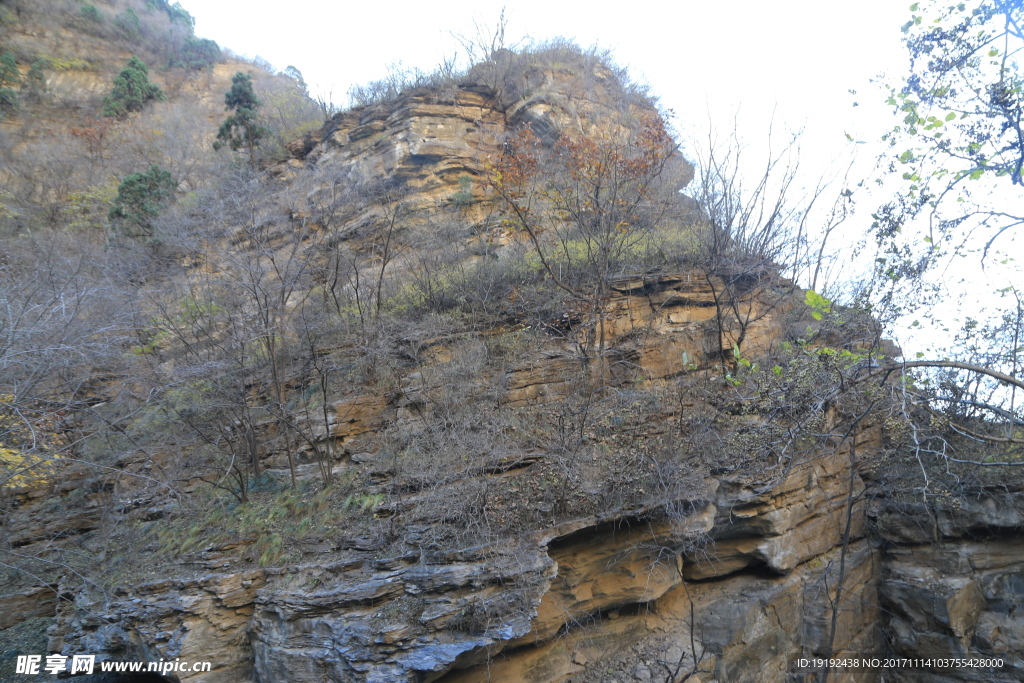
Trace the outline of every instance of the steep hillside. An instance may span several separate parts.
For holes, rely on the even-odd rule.
[[[268,72],[269,65],[256,65],[222,53],[215,42],[194,36],[191,16],[167,3],[130,0],[94,4],[53,0],[0,3],[0,54],[12,67],[2,79],[6,95],[0,110],[0,153],[4,158],[0,218],[7,234],[38,227],[70,227],[86,238],[99,238],[121,179],[156,164],[170,171],[183,192],[193,192],[209,184],[223,162],[210,146],[225,115],[224,96],[238,71],[252,75],[261,94],[271,137],[264,149],[270,162],[286,155],[282,144],[321,124],[320,110],[294,79]],[[123,119],[104,115],[106,99],[111,95],[118,75],[134,55],[148,65],[149,79],[163,94],[134,115]]]
[[[166,98],[120,120],[103,121],[101,93],[143,44],[105,30],[128,7],[54,5],[46,18],[23,3],[2,16],[22,72],[32,55],[79,40],[98,67],[48,74],[45,93],[7,112],[5,157],[26,184],[10,184],[0,276],[6,308],[0,403],[0,554],[10,587],[0,592],[0,676],[10,676],[19,653],[96,654],[101,661],[209,661],[210,672],[164,671],[177,681],[744,681],[880,681],[880,666],[827,671],[809,659],[873,654],[1001,656],[1007,664],[949,671],[937,666],[886,670],[884,680],[1014,681],[1024,668],[1013,656],[1019,649],[1020,493],[993,474],[977,479],[921,452],[958,438],[910,399],[915,389],[867,311],[840,307],[780,276],[771,245],[791,237],[781,233],[746,242],[705,195],[684,193],[694,175],[652,98],[600,55],[560,41],[493,55],[464,74],[438,74],[403,88],[367,88],[361,104],[312,129],[298,83],[228,59],[200,67],[173,58],[191,39],[174,7],[133,5],[141,35],[167,37],[143,55]],[[239,69],[251,73],[266,136],[213,152],[226,90]],[[126,178],[154,166],[151,204],[125,229]],[[83,150],[66,176],[46,169],[44,132]],[[949,497],[917,503],[917,472],[947,485]],[[75,84],[91,94],[78,112],[56,98]],[[273,109],[275,86],[302,106]]]

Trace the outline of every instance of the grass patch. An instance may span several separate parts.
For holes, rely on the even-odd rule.
[[[309,482],[281,490],[281,483],[264,474],[254,482],[249,502],[242,504],[221,493],[205,489],[194,494],[188,510],[171,520],[146,524],[143,530],[145,542],[156,546],[153,553],[159,558],[168,560],[242,541],[237,547],[243,558],[264,566],[279,563],[283,560],[301,560],[301,542],[340,535],[372,520],[375,508],[383,502],[385,496],[360,491],[350,478],[339,481],[327,488],[318,488]]]
[[[63,58],[45,54],[40,54],[39,59],[46,63],[47,67],[55,71],[96,71],[97,67],[88,60],[76,57]]]

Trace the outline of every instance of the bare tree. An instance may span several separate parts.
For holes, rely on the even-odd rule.
[[[604,319],[612,279],[648,248],[650,235],[665,219],[671,206],[659,200],[659,182],[671,182],[667,170],[675,159],[676,145],[657,116],[648,115],[637,120],[626,118],[621,133],[607,137],[595,137],[566,131],[554,145],[538,137],[530,128],[522,128],[506,145],[506,153],[497,160],[489,184],[504,203],[515,227],[523,231],[532,245],[546,277],[572,301],[586,340],[582,349],[584,356],[603,364],[607,338]]]

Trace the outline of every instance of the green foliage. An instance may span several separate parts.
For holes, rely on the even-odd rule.
[[[226,110],[235,112],[220,125],[213,147],[218,150],[227,143],[233,151],[243,147],[247,148],[251,159],[255,161],[255,148],[259,146],[261,140],[269,131],[258,123],[258,110],[261,104],[254,91],[251,76],[238,71],[233,78],[231,89],[225,95]]]
[[[154,164],[149,170],[124,177],[118,189],[118,193],[108,214],[112,227],[132,237],[152,236],[152,222],[157,216],[160,210],[176,189],[176,185],[169,171],[162,169]]]
[[[1024,7],[1023,3],[981,0],[970,3],[949,4],[943,0],[931,0],[911,5],[911,18],[903,25],[904,43],[910,58],[910,75],[899,84],[891,86],[887,101],[900,120],[883,138],[892,148],[894,168],[903,167],[906,184],[899,197],[876,214],[874,228],[879,237],[892,243],[889,271],[897,276],[917,274],[943,254],[943,247],[949,243],[960,244],[956,237],[971,232],[966,223],[988,227],[990,239],[982,251],[986,254],[995,239],[1021,223],[1021,215],[1005,215],[1003,207],[993,207],[986,198],[996,182],[1024,186],[1024,79],[1020,74],[1019,54],[1024,46]],[[913,252],[901,254],[897,238],[903,225],[921,214],[928,214],[933,227],[923,256]],[[965,253],[967,246],[954,247],[954,253]]]
[[[167,7],[166,11],[172,23],[177,23],[186,26],[191,30],[194,29],[195,23],[194,17],[181,6],[180,2],[175,2],[174,5]]]
[[[45,69],[47,65],[44,59],[36,59],[31,65],[22,84],[22,91],[31,98],[38,98],[46,89]]]
[[[812,317],[820,322],[823,318],[823,314],[830,313],[832,309],[832,302],[816,292],[808,289],[805,293],[805,304],[812,309]]]
[[[87,20],[99,24],[104,22],[104,17],[102,14],[94,4],[85,4],[80,9],[80,15]]]
[[[1014,184],[1022,185],[1022,152],[1017,145],[1024,108],[1023,85],[1015,55],[1022,37],[1017,27],[1024,18],[1024,7],[1019,3],[987,2],[953,5],[933,1],[914,4],[912,18],[903,26],[904,40],[911,58],[911,74],[899,91],[893,90],[888,101],[902,116],[902,124],[892,132],[891,139],[915,139],[917,150],[907,150],[908,163],[933,155],[951,166],[944,169],[952,181],[966,177],[977,179],[987,173],[1009,177]]]
[[[141,37],[141,28],[139,18],[133,9],[130,7],[124,11],[116,15],[113,22],[120,37],[130,42],[138,42]]]
[[[14,88],[21,85],[20,73],[15,58],[11,52],[7,50],[0,58],[0,112],[17,108],[19,104],[18,95]]]
[[[250,112],[254,116],[261,103],[256,96],[253,87],[251,75],[239,72],[232,78],[232,87],[225,95],[225,109],[237,112]]]
[[[115,180],[88,187],[83,190],[70,193],[66,210],[69,220],[68,227],[74,230],[82,230],[98,228],[105,225],[110,207],[117,197],[119,183]]]
[[[19,105],[19,101],[17,93],[13,88],[0,88],[0,113],[16,109]]]
[[[6,51],[0,58],[0,87],[9,87],[21,85],[20,73],[14,56],[10,51]]]
[[[153,525],[146,535],[158,543],[160,556],[177,557],[200,546],[244,538],[250,543],[249,556],[263,566],[280,561],[289,551],[294,552],[298,540],[310,536],[315,537],[343,528],[348,528],[372,516],[374,510],[384,499],[384,495],[350,492],[348,485],[314,491],[304,486],[282,490],[282,484],[266,474],[252,481],[253,499],[248,503],[227,505],[207,492],[210,497],[203,506],[197,505],[194,516],[167,524]]]
[[[147,9],[162,11],[166,13],[171,22],[186,26],[190,31],[194,28],[195,22],[195,18],[183,8],[180,2],[174,2],[173,5],[167,0],[146,0]]]
[[[188,35],[179,53],[179,59],[174,61],[173,65],[197,70],[205,68],[221,58],[221,50],[218,44],[212,40]]]
[[[73,70],[88,71],[96,71],[96,66],[84,59],[77,57],[62,58],[49,55],[44,53],[39,56],[38,60],[47,68],[57,71],[69,71]]]
[[[304,80],[300,70],[296,67],[292,65],[288,65],[282,73],[293,80],[304,95],[308,96],[308,86]]]
[[[458,191],[451,196],[451,201],[454,206],[459,207],[465,207],[473,204],[474,200],[472,192],[472,178],[468,175],[462,175],[458,180]]]
[[[137,57],[133,56],[115,80],[110,95],[104,98],[103,116],[125,119],[129,113],[142,111],[147,103],[154,100],[164,101],[165,97],[161,89],[148,80],[148,66]]]

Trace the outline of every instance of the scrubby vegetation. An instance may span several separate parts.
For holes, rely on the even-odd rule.
[[[118,193],[108,214],[113,229],[118,232],[126,232],[129,237],[152,236],[153,222],[157,217],[162,207],[172,195],[177,186],[170,173],[154,164],[149,170],[131,175],[122,180],[118,188]]]
[[[216,44],[194,37],[187,12],[162,2],[89,5],[44,19],[140,53],[111,81],[110,97],[63,102],[29,71],[34,108],[72,119],[44,142],[20,143],[31,122],[4,131],[0,222],[2,290],[0,364],[0,506],[13,520],[41,482],[56,490],[46,513],[79,514],[86,520],[41,541],[36,528],[6,524],[0,554],[22,548],[8,566],[53,578],[68,568],[106,586],[141,580],[157,561],[184,568],[227,559],[248,566],[280,565],[345,551],[426,558],[525,536],[574,519],[604,515],[679,520],[704,498],[712,475],[768,490],[794,463],[835,453],[854,430],[877,425],[889,441],[877,458],[851,461],[864,478],[908,477],[923,453],[960,444],[973,413],[921,426],[934,400],[925,381],[896,380],[868,306],[839,306],[822,293],[800,291],[794,278],[818,285],[828,267],[827,239],[850,197],[841,187],[830,219],[816,235],[807,229],[808,208],[824,194],[796,200],[776,156],[751,193],[734,183],[735,156],[705,154],[687,196],[680,192],[694,172],[653,98],[599,52],[556,41],[515,50],[494,47],[467,71],[407,72],[351,92],[356,110],[336,114],[322,133],[415,96],[450,103],[464,88],[486,93],[509,126],[492,155],[439,181],[376,176],[320,151],[285,146],[324,124],[296,68],[275,76],[247,64],[224,87],[229,114],[201,109],[196,72],[222,58]],[[0,93],[22,86],[19,64],[84,72],[80,55],[43,56],[22,36],[0,65]],[[587,101],[569,101],[573,125],[520,107],[548,77],[577,80]],[[985,485],[935,458],[919,470],[963,488]],[[668,307],[685,303],[682,322],[662,315]],[[975,420],[978,435],[995,436],[991,423]],[[111,78],[110,65],[97,59],[94,73]],[[91,514],[108,515],[119,524],[95,523]],[[222,144],[247,156],[213,153]],[[373,144],[388,143],[379,126]]]
[[[148,66],[136,57],[132,57],[115,80],[110,94],[104,100],[103,115],[123,119],[133,112],[141,112],[150,101],[163,101],[165,97],[161,89],[149,81]]]
[[[212,41],[194,36],[194,20],[180,4],[148,0],[117,0],[100,3],[73,3],[60,0],[12,0],[5,4],[10,15],[7,24],[27,23],[44,29],[60,27],[73,31],[77,41],[83,41],[90,37],[102,39],[107,47],[112,43],[139,54],[145,62],[162,66],[184,66],[195,69],[203,68],[220,59],[220,48]],[[19,54],[27,57],[34,41],[29,37],[18,37],[14,39]]]
[[[539,121],[508,138],[507,154],[485,163],[478,175],[463,174],[441,206],[419,206],[415,188],[393,180],[370,180],[318,167],[292,168],[285,183],[274,185],[262,169],[270,162],[262,138],[281,146],[286,132],[305,132],[316,105],[301,104],[302,77],[294,68],[285,81],[237,74],[226,97],[231,114],[219,141],[248,152],[248,163],[216,157],[188,125],[188,101],[170,91],[161,103],[152,84],[120,88],[124,122],[93,117],[72,128],[61,157],[33,148],[31,164],[53,163],[48,188],[13,185],[17,209],[6,218],[12,257],[4,267],[12,280],[29,277],[43,285],[9,299],[16,309],[39,312],[23,343],[37,344],[11,372],[13,408],[49,405],[65,439],[66,466],[88,463],[131,472],[126,485],[162,518],[121,528],[102,543],[142,543],[170,556],[254,536],[236,548],[262,565],[302,556],[303,544],[344,527],[355,546],[390,553],[410,544],[431,552],[500,539],[603,510],[665,506],[715,466],[695,449],[686,453],[679,397],[705,384],[733,392],[744,366],[720,372],[721,358],[696,359],[685,382],[652,383],[631,355],[652,331],[639,324],[626,348],[604,326],[618,282],[695,268],[721,297],[719,336],[758,317],[724,307],[775,277],[761,265],[766,255],[706,248],[718,217],[678,192],[689,169],[650,100],[598,54],[559,43],[495,55],[462,78],[486,81],[505,98],[527,97],[519,82],[532,70],[556,69],[562,78],[593,79],[609,106],[586,115],[617,134],[586,130],[552,141]],[[509,377],[556,348],[568,379],[551,405],[505,405]],[[53,302],[70,291],[81,293],[78,310],[54,309]],[[65,367],[56,377],[44,372],[58,347]],[[57,241],[23,229],[44,219]],[[344,434],[350,415],[374,430]],[[410,92],[403,82],[374,105]],[[794,288],[778,280],[779,302]],[[147,74],[137,58],[132,76]]]
[[[226,144],[233,150],[246,147],[251,161],[255,162],[256,148],[260,146],[261,139],[268,133],[267,129],[258,122],[258,111],[262,104],[254,93],[251,77],[239,71],[233,78],[232,87],[225,96],[226,109],[233,112],[221,125],[217,134],[217,139],[213,144],[215,150]]]

